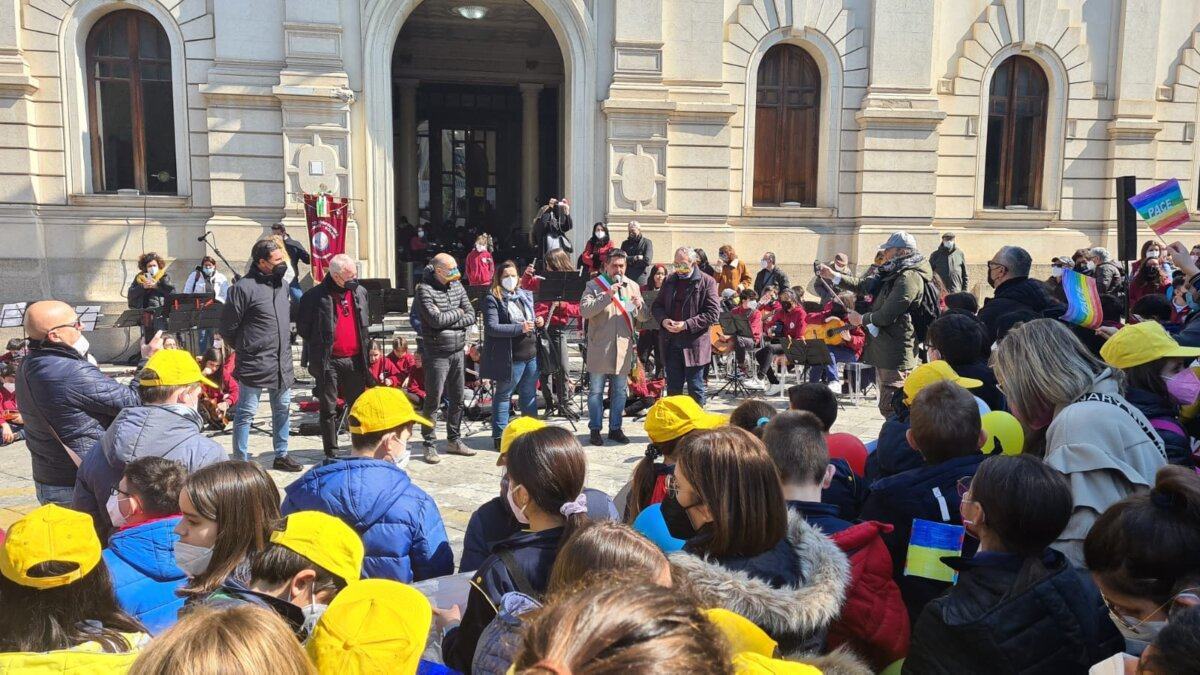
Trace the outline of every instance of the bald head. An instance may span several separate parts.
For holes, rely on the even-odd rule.
[[[78,331],[75,327],[78,318],[74,309],[66,303],[55,300],[35,302],[27,307],[24,320],[25,332],[30,339],[39,340],[49,339],[67,344],[73,344],[78,337]]]
[[[439,282],[444,284],[459,278],[457,267],[457,263],[453,257],[446,253],[439,253],[432,258],[431,262],[435,275]]]

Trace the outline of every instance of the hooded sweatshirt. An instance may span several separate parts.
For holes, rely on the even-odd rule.
[[[200,433],[204,422],[196,410],[180,404],[130,407],[123,409],[79,467],[73,497],[72,508],[92,515],[99,533],[104,539],[111,525],[105,505],[114,488],[120,481],[126,464],[140,457],[155,456],[179,462],[190,473],[209,465],[229,459],[226,452],[218,443]]]
[[[1090,391],[1080,400],[1057,409],[1046,433],[1045,462],[1067,476],[1075,504],[1069,523],[1052,547],[1064,553],[1075,566],[1084,567],[1083,542],[1092,525],[1103,511],[1130,494],[1149,489],[1159,468],[1167,464],[1166,451],[1162,440],[1142,413],[1124,399],[1110,368],[1095,376]]]

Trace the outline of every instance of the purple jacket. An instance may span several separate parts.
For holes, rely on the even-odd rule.
[[[693,267],[692,274],[684,279],[675,274],[669,274],[655,300],[651,309],[656,324],[660,326],[665,319],[671,318],[677,293],[682,299],[680,318],[685,324],[685,330],[679,333],[672,333],[664,329],[658,332],[663,350],[682,348],[686,367],[704,366],[710,363],[712,354],[710,327],[718,322],[721,311],[716,279]]]

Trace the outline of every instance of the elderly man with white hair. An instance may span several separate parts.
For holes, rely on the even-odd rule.
[[[1096,265],[1093,273],[1097,281],[1098,292],[1102,295],[1108,294],[1120,297],[1124,295],[1124,275],[1118,263],[1114,261],[1108,250],[1102,247],[1095,247],[1090,250],[1088,258]]]
[[[337,402],[340,395],[347,407],[352,405],[370,382],[368,358],[368,292],[358,283],[356,264],[348,255],[340,254],[331,258],[323,280],[305,293],[300,300],[297,317],[297,332],[304,340],[309,354],[309,372],[315,378],[320,410],[319,416],[324,450],[327,457],[334,457],[338,449],[337,426]]]

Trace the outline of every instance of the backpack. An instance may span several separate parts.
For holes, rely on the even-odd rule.
[[[914,329],[915,344],[925,344],[929,327],[941,314],[941,297],[938,289],[931,279],[922,279],[923,283],[922,293],[911,305],[909,313]]]

